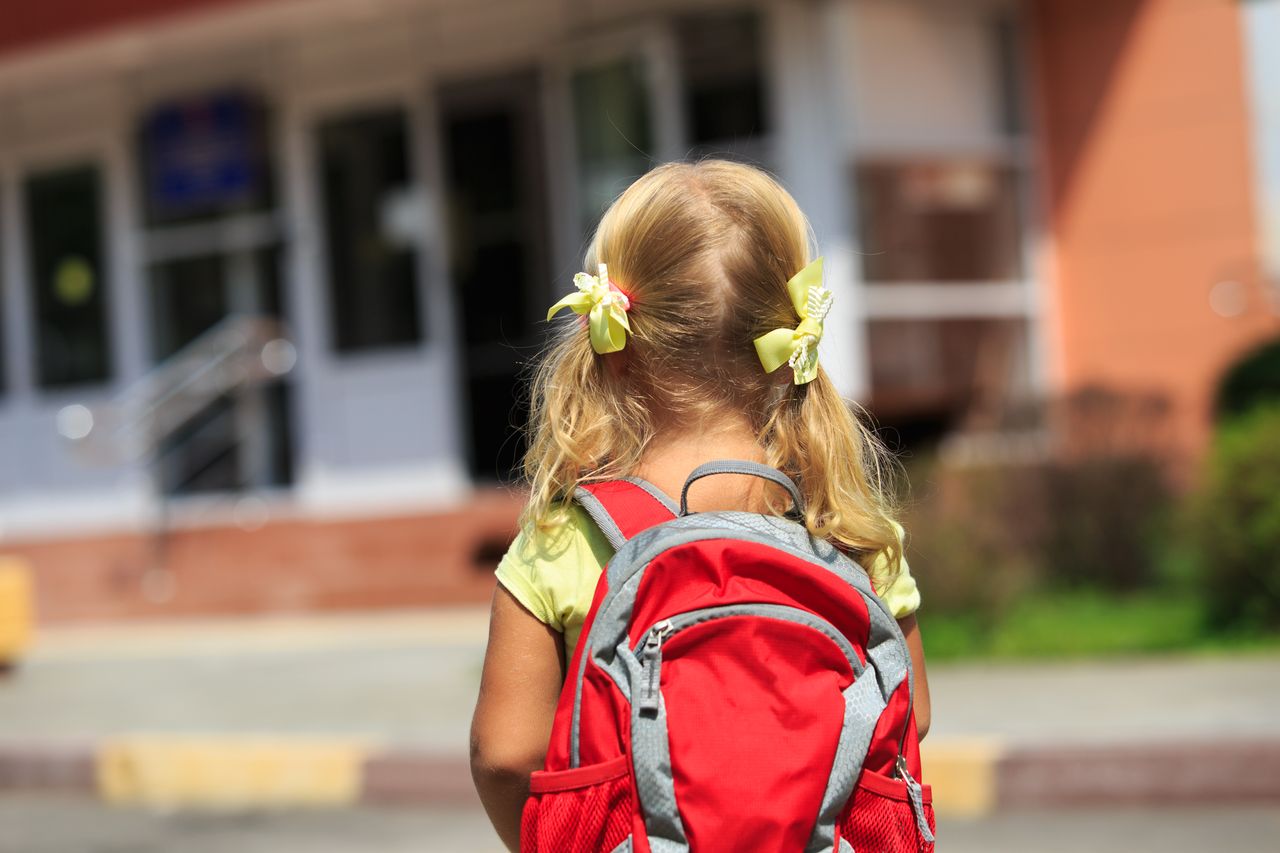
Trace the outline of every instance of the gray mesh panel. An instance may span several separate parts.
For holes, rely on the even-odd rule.
[[[632,706],[632,753],[637,792],[644,816],[649,843],[652,850],[676,853],[689,850],[676,802],[670,754],[665,702],[659,692],[659,707],[656,716],[640,715],[637,704]],[[638,683],[633,686],[633,692],[641,688]]]
[[[878,681],[869,671],[844,690],[845,710],[843,726],[835,755],[829,780],[811,838],[806,848],[806,853],[820,853],[831,850],[835,841],[834,835],[835,823],[841,810],[853,792],[855,782],[862,769],[876,725],[885,707],[885,699],[880,694]]]

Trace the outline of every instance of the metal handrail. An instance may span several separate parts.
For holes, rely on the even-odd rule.
[[[64,407],[57,415],[58,432],[87,457],[118,463],[153,457],[162,442],[223,395],[290,373],[296,362],[296,351],[276,319],[258,316],[232,315],[216,324],[153,369],[108,403],[94,406],[75,404]]]

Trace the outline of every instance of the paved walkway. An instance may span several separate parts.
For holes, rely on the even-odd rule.
[[[209,622],[44,630],[28,658],[8,679],[0,678],[0,738],[83,740],[128,733],[233,733],[351,735],[445,752],[465,753],[468,724],[477,689],[487,628],[487,612],[475,609],[332,617],[252,619]]]
[[[482,608],[334,617],[269,618],[41,631],[30,657],[9,677],[0,677],[0,738],[81,738],[136,732],[324,734],[355,735],[444,752],[463,753],[482,661],[487,624]],[[991,737],[1018,744],[1056,744],[1226,739],[1280,739],[1280,655],[1235,657],[1158,658],[1109,662],[931,666],[934,724],[929,740]]]
[[[0,853],[173,853],[448,853],[499,853],[502,849],[482,813],[475,810],[401,809],[366,807],[336,811],[291,811],[268,813],[195,814],[113,809],[78,798],[23,795],[0,798]],[[1207,849],[1237,853],[1271,853],[1280,834],[1280,812],[1267,806],[1240,806],[1224,809],[1204,807],[1118,811],[1114,809],[1062,810],[995,815],[973,820],[939,820],[939,848],[950,853],[1201,853]]]
[[[467,734],[479,679],[487,627],[484,609],[466,609],[54,629],[41,631],[27,660],[0,680],[0,791],[80,790],[120,804],[259,806],[379,804],[394,801],[475,806],[466,764]],[[1236,657],[1163,658],[1091,663],[937,666],[930,669],[934,723],[926,746],[926,777],[934,786],[940,814],[964,816],[1066,803],[1280,802],[1280,655]]]

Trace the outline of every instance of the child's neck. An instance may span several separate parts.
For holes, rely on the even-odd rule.
[[[649,443],[634,474],[648,481],[674,498],[678,498],[688,474],[699,465],[711,461],[725,459],[740,459],[765,462],[765,455],[746,416],[727,416],[691,426],[660,429]],[[690,509],[698,511],[737,509],[757,509],[763,504],[762,481],[754,478],[724,476],[703,479],[690,491]]]

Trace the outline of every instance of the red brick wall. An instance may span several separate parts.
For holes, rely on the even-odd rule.
[[[1238,0],[1036,0],[1032,6],[1040,137],[1044,153],[1061,384],[1068,389],[1091,383],[1160,391],[1172,400],[1177,445],[1193,457],[1205,445],[1214,383],[1228,362],[1261,338],[1280,333],[1280,321],[1264,305],[1260,283],[1240,14]],[[1244,282],[1250,299],[1242,316],[1223,318],[1210,309],[1209,292],[1215,283],[1228,279]]]
[[[159,552],[156,538],[132,534],[46,541],[6,542],[4,552],[28,560],[34,575],[38,621],[44,623],[200,615],[409,607],[485,601],[491,596],[496,557],[514,535],[522,497],[494,492],[480,495],[465,508],[445,513],[337,521],[275,521],[253,532],[230,526],[171,531]],[[147,597],[147,573],[162,565],[172,596],[164,601]],[[488,554],[476,553],[489,541]]]

